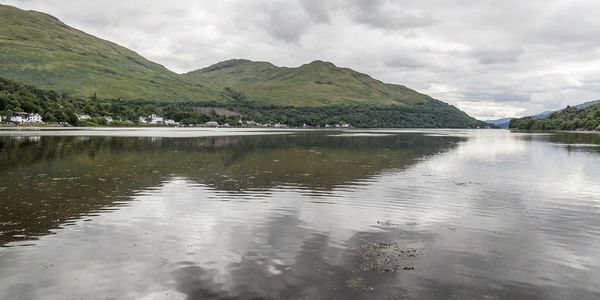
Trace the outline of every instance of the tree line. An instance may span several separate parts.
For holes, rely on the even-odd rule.
[[[94,94],[88,97],[78,97],[50,90],[41,89],[0,77],[0,115],[9,116],[14,112],[39,113],[46,123],[62,122],[77,126],[88,126],[107,125],[107,120],[103,117],[110,117],[114,120],[113,125],[139,125],[137,121],[139,117],[157,114],[165,118],[174,120],[183,124],[203,124],[209,121],[216,121],[222,124],[238,125],[241,118],[261,123],[279,123],[299,127],[305,125],[313,127],[340,124],[350,124],[354,127],[373,128],[400,128],[404,127],[423,128],[437,128],[441,127],[458,128],[472,128],[489,125],[474,119],[452,106],[436,100],[426,104],[410,106],[402,105],[378,106],[372,105],[338,105],[315,107],[305,107],[285,106],[269,104],[266,99],[247,99],[245,95],[230,88],[224,88],[220,101],[166,102],[143,100],[101,99]],[[242,115],[219,115],[214,111],[218,108],[225,108],[232,111],[238,112]],[[88,114],[92,119],[79,120],[77,114]]]
[[[528,130],[600,130],[600,103],[597,104],[578,109],[578,108],[569,106],[561,111],[552,113],[548,117],[544,118],[533,119],[532,117],[527,117],[510,120],[509,128]]]

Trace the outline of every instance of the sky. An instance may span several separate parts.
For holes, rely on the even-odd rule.
[[[385,82],[400,84],[454,105],[479,119],[526,116],[600,98],[600,1],[592,0],[405,0],[401,1],[385,0],[184,0],[173,1],[106,0],[20,0],[1,3],[49,13],[69,25],[99,37],[118,43],[178,73],[184,73],[233,58],[267,61],[279,66],[296,67],[314,60],[324,60],[365,73]]]

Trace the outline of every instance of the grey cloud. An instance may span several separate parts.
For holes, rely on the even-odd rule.
[[[424,10],[419,12],[409,11],[399,2],[395,2],[383,0],[364,1],[360,0],[348,1],[347,7],[350,12],[350,16],[354,21],[374,27],[390,30],[399,30],[422,27],[429,26],[434,24],[434,19]]]
[[[236,12],[237,18],[243,20],[241,24],[249,22],[258,30],[263,31],[273,38],[286,42],[297,42],[301,36],[309,27],[312,23],[310,17],[298,2],[288,2],[281,0],[268,1],[264,0],[263,1],[249,2],[242,6],[242,9]]]
[[[470,52],[469,54],[483,64],[515,63],[518,62],[520,55],[525,51],[521,48],[504,48],[501,46],[494,47],[480,48]]]
[[[297,41],[301,35],[305,31],[307,27],[306,23],[304,19],[296,14],[280,10],[270,12],[269,19],[266,29],[273,37],[289,42]]]
[[[318,23],[330,23],[331,19],[330,14],[330,9],[329,5],[326,1],[318,0],[298,0],[298,1],[304,10],[313,22]]]
[[[429,63],[422,56],[416,55],[407,55],[403,53],[399,53],[383,60],[383,64],[387,67],[394,68],[415,69],[420,68],[424,68],[428,67]]]
[[[529,97],[521,94],[515,93],[508,91],[504,88],[500,89],[492,87],[487,88],[470,90],[465,93],[466,98],[471,100],[475,102],[480,101],[487,101],[496,103],[509,102],[518,102],[523,103],[529,101]]]

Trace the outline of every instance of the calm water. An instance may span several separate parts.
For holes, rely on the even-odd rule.
[[[600,299],[600,134],[528,134],[497,130],[465,131],[443,130],[409,131],[311,131],[161,130],[21,131],[0,131],[0,299],[465,299]]]

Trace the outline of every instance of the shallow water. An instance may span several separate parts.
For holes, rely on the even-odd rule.
[[[600,135],[575,133],[533,134],[494,130],[248,131],[234,130],[108,130],[0,131],[0,299],[281,299],[600,299]]]

